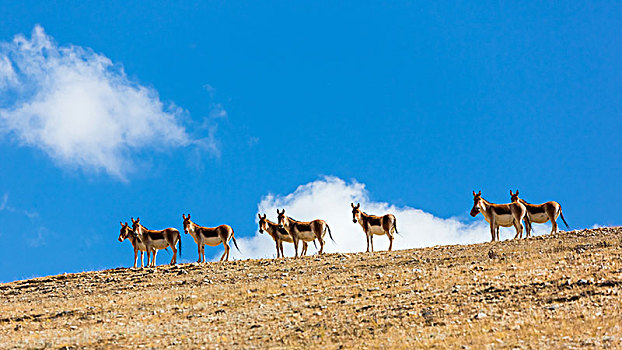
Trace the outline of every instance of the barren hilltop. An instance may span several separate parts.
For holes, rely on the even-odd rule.
[[[251,260],[132,269],[125,268],[46,277],[0,285],[0,348],[226,348],[456,348],[460,349],[503,348],[622,348],[622,227],[565,232],[526,239],[461,246],[447,246],[387,252],[324,255],[299,258]]]

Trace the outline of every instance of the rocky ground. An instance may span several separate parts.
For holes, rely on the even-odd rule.
[[[222,263],[190,264],[140,269],[120,269],[53,276],[0,285],[0,348],[245,348],[454,348],[463,349],[502,348],[622,348],[622,227],[565,232],[527,239],[463,246],[446,246],[389,252],[337,254],[299,258],[234,261]]]

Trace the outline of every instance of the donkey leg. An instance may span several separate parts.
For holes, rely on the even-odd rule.
[[[517,232],[515,238],[520,237],[518,238],[522,238],[523,225],[521,224],[519,220],[514,220],[514,225],[516,229]]]
[[[366,233],[367,246],[367,250],[365,251],[370,252],[370,238],[368,234]]]
[[[277,241],[275,241],[276,248],[277,254],[277,258],[281,257],[280,256],[279,246],[279,242]]]
[[[493,242],[495,241],[496,233],[496,225],[494,223],[494,219],[491,219],[490,224],[491,237],[491,241]]]
[[[551,221],[552,226],[551,233],[552,234],[558,231],[558,227],[555,216],[553,216],[550,221]]]
[[[295,256],[297,259],[298,255],[298,246],[299,240],[297,236],[293,236],[293,240],[295,252]]]
[[[157,253],[157,249],[153,249],[152,263],[152,267],[155,267],[156,265],[156,259]]]
[[[374,235],[372,234],[371,233],[370,238],[371,252],[374,252],[373,239]]]
[[[225,241],[224,243],[223,241],[223,245],[225,249],[225,252],[224,250],[223,254],[220,259],[221,263],[224,260],[226,255],[227,255],[228,246]]]
[[[387,234],[387,235],[389,239],[389,244],[390,242],[389,246],[388,251],[391,251],[392,249],[392,245],[394,237],[390,234]]]
[[[307,252],[308,246],[307,242],[303,241],[302,249],[301,254],[301,256],[306,256]]]
[[[132,267],[136,268],[137,266],[138,253],[138,249],[134,249],[134,266]],[[141,258],[142,256],[142,251],[141,253]]]
[[[175,248],[175,244],[174,244],[172,245],[171,245],[173,256],[170,263],[172,265],[176,264],[177,248]]]
[[[283,257],[284,259],[283,243],[281,240],[279,243],[279,246],[282,259]]]
[[[146,266],[149,267],[150,267],[151,251],[148,247],[146,250],[147,256],[147,262]]]

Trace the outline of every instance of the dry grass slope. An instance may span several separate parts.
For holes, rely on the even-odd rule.
[[[534,238],[464,246],[448,246],[389,252],[346,254],[332,254],[294,259],[236,261],[223,263],[191,264],[143,269],[121,269],[46,277],[0,285],[0,348],[125,348],[148,347],[201,348],[474,348],[622,348],[622,227],[567,232]]]

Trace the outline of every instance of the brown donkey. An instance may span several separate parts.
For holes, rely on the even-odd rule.
[[[283,228],[279,228],[279,225],[267,219],[267,215],[264,213],[263,217],[258,212],[259,222],[259,231],[261,235],[265,230],[273,239],[275,241],[277,253],[277,258],[284,257],[283,248],[283,242],[293,243],[294,241],[291,235]],[[306,241],[302,241],[302,248],[301,255],[305,256],[307,251],[308,245]],[[313,242],[315,243],[315,239]]]
[[[121,226],[120,234],[118,238],[119,242],[123,242],[126,238],[130,241],[133,247],[134,251],[134,268],[138,267],[137,266],[138,253],[140,250],[141,267],[144,267],[144,257],[143,252],[146,252],[146,246],[139,240],[137,236],[129,226],[127,222],[120,222]]]
[[[517,190],[514,194],[510,191],[512,202],[520,202],[527,208],[527,215],[529,222],[525,221],[526,227],[526,238],[531,236],[532,227],[531,223],[545,223],[551,220],[552,227],[551,234],[557,232],[558,228],[556,220],[560,215],[567,228],[570,228],[563,215],[561,206],[558,202],[550,201],[540,204],[531,204],[518,197],[519,191]]]
[[[317,239],[320,244],[319,254],[323,254],[323,249],[325,244],[324,237],[327,231],[328,231],[330,238],[334,241],[329,227],[325,221],[318,219],[308,222],[303,222],[295,220],[285,215],[285,208],[281,212],[277,209],[279,228],[284,228],[292,236],[295,252],[295,257],[298,257],[298,244],[301,239],[304,242],[310,242]]]
[[[392,214],[388,214],[381,216],[370,215],[365,213],[360,210],[360,202],[355,206],[352,202],[351,204],[354,223],[359,223],[365,232],[367,240],[367,252],[370,252],[370,244],[372,253],[373,251],[373,235],[386,235],[389,239],[389,246],[388,251],[392,251],[392,245],[394,237],[392,233],[398,233],[396,226],[396,217]]]
[[[174,228],[169,228],[162,230],[148,230],[139,222],[140,218],[135,219],[131,218],[133,225],[133,231],[144,245],[148,256],[147,266],[155,266],[157,251],[158,250],[164,249],[170,246],[173,252],[173,256],[171,260],[170,264],[175,264],[176,262],[178,249],[174,246],[179,243],[179,255],[181,258],[181,236],[178,230]]]
[[[186,218],[185,214],[181,214],[184,220],[183,223],[185,233],[191,235],[198,246],[198,250],[199,258],[196,262],[205,262],[205,245],[213,246],[217,246],[222,243],[225,249],[223,254],[219,261],[228,260],[229,258],[230,247],[228,242],[232,239],[237,250],[239,251],[234,235],[233,229],[228,225],[222,225],[212,228],[199,226],[190,220],[190,213]]]
[[[516,235],[514,238],[522,237],[523,226],[520,222],[525,219],[527,214],[527,209],[522,203],[495,204],[487,201],[481,197],[481,191],[476,194],[473,190],[474,204],[470,213],[471,216],[474,217],[481,212],[487,222],[489,222],[491,231],[492,241],[499,240],[499,226],[508,227],[514,226],[516,229]]]

